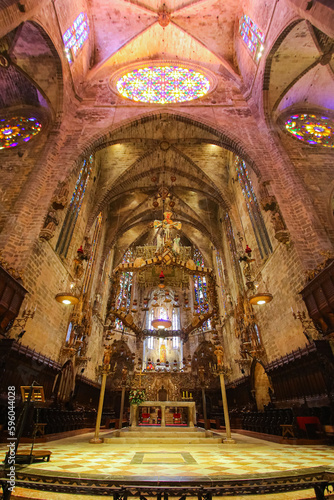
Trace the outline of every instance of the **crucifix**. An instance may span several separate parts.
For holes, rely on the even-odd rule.
[[[154,229],[157,229],[162,228],[164,232],[166,239],[166,241],[169,241],[170,237],[170,229],[173,229],[180,230],[182,225],[181,222],[176,222],[171,220],[172,212],[164,212],[164,218],[162,221],[156,220],[154,222]]]
[[[139,390],[141,387],[141,378],[143,374],[143,372],[141,368],[140,371],[135,374],[137,376],[138,374],[139,378]]]

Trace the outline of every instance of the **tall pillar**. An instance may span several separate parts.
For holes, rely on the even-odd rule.
[[[165,406],[161,406],[160,409],[161,407],[161,427],[165,427]]]
[[[125,391],[126,388],[125,385],[122,387],[121,402],[120,413],[118,429],[122,429],[122,425],[124,409]]]
[[[188,419],[189,423],[189,427],[194,427],[194,407],[190,405],[188,408],[188,415],[189,415]]]
[[[204,425],[206,431],[209,428],[207,418],[207,413],[206,400],[205,389],[206,388],[202,387],[202,401],[203,407]]]
[[[132,429],[137,427],[137,418],[138,406],[134,404],[130,406],[130,424]]]

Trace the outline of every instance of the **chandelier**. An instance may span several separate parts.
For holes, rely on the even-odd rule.
[[[172,326],[172,322],[168,319],[163,319],[156,318],[152,320],[151,325],[156,329],[167,329],[171,327]]]

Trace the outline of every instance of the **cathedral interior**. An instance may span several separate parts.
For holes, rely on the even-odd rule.
[[[211,500],[213,496],[283,499],[328,498],[334,490],[334,173],[334,0],[0,0],[0,444],[0,481],[3,498],[63,499],[68,498],[161,498],[190,496]],[[10,466],[15,447],[15,480]]]

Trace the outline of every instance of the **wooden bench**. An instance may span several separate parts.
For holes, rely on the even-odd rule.
[[[288,438],[290,434],[291,439],[296,437],[294,433],[294,429],[293,424],[281,424],[280,426],[282,429],[282,435],[283,439],[284,437]]]
[[[15,458],[15,463],[27,463],[31,464],[37,461],[41,460],[49,462],[52,452],[48,450],[34,450],[31,452],[27,450],[25,451],[20,451],[16,453]],[[5,460],[7,464],[7,461],[8,453],[7,451]]]

